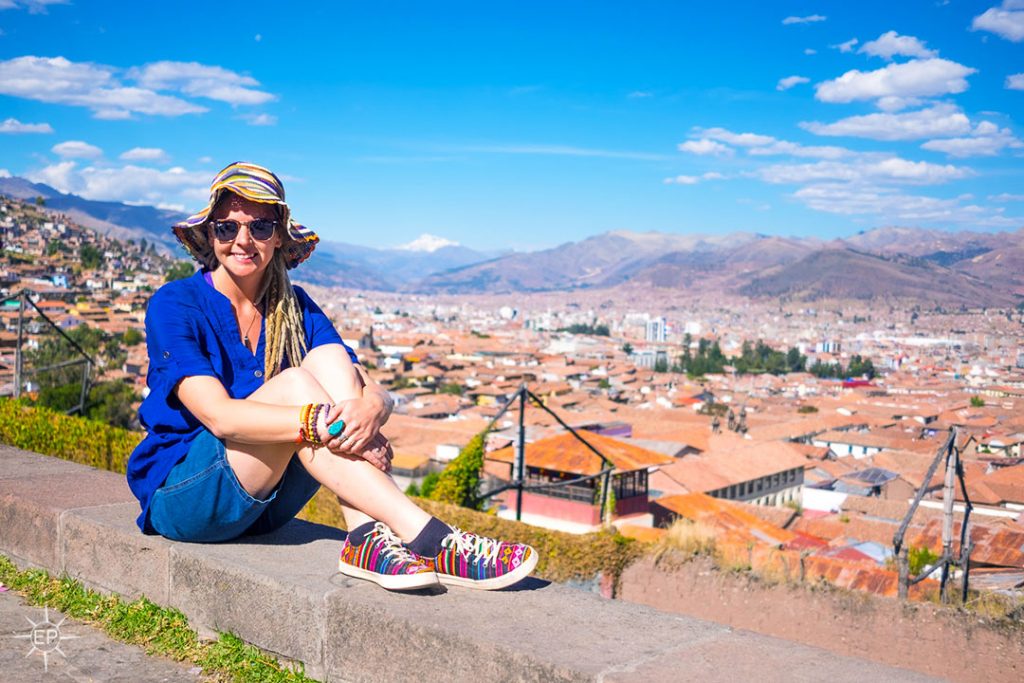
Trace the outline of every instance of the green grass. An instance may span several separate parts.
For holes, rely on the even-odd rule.
[[[201,667],[205,675],[217,681],[238,681],[266,683],[284,683],[314,681],[305,675],[301,664],[296,664],[294,669],[281,663],[274,657],[230,634],[220,633],[216,641],[200,641],[196,632],[189,627],[187,617],[178,610],[160,607],[144,597],[130,603],[115,595],[105,595],[86,589],[79,583],[66,577],[54,578],[42,570],[20,570],[7,558],[0,554],[0,582],[21,594],[30,604],[51,607],[68,616],[101,629],[114,639],[143,647],[147,654],[162,656]]]

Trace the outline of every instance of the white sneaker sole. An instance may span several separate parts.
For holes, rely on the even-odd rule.
[[[386,589],[396,591],[413,590],[433,587],[439,585],[438,576],[435,572],[424,572],[413,574],[386,575],[355,567],[339,560],[339,572],[347,576],[371,581]]]
[[[440,584],[483,590],[497,590],[514,584],[530,575],[538,563],[539,555],[534,549],[527,561],[511,572],[502,576],[489,579],[483,579],[477,580],[457,577],[440,572],[436,573]]]

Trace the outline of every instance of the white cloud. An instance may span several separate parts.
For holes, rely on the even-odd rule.
[[[921,146],[925,149],[943,152],[953,157],[988,156],[994,156],[1000,153],[1004,148],[1021,148],[1024,144],[1014,136],[1009,128],[1000,128],[996,125],[988,121],[978,124],[970,137],[961,137],[928,141]]]
[[[777,139],[771,136],[752,133],[736,133],[720,127],[705,129],[695,128],[696,133],[701,139],[720,142],[739,147],[747,148],[750,155],[756,156],[779,155],[789,155],[803,157],[834,159],[853,155],[853,152],[844,148],[832,146],[805,146],[795,143]]]
[[[837,44],[829,46],[838,50],[842,53],[849,53],[853,51],[853,49],[859,42],[857,38],[851,38],[851,39],[842,43]]]
[[[828,180],[852,183],[877,182],[881,181],[914,184],[939,184],[973,175],[970,169],[948,165],[939,165],[921,161],[917,162],[895,157],[879,160],[867,160],[852,162],[822,161],[806,164],[776,164],[759,169],[755,174],[767,183],[804,183]]]
[[[626,96],[631,99],[649,98],[653,96],[653,93],[648,91],[633,91]]]
[[[262,35],[258,33],[256,35],[255,33],[254,40],[256,42],[261,42],[262,40]]]
[[[1024,72],[1007,76],[1005,83],[1005,89],[1024,90]]]
[[[1013,42],[1019,42],[1024,40],[1024,11],[1019,11],[1022,7],[1020,2],[1003,1],[1002,8],[991,8],[982,14],[974,18],[971,26],[972,30],[983,30],[991,32]]]
[[[262,104],[277,98],[273,95],[254,88],[260,84],[255,79],[218,66],[210,66],[192,62],[183,62],[161,61],[130,69],[128,75],[144,87],[156,90],[177,90],[189,96],[206,98],[225,102],[235,105],[251,105]]]
[[[945,137],[968,134],[971,129],[970,121],[960,108],[952,104],[945,103],[935,105],[929,108],[903,113],[879,113],[848,117],[832,123],[803,122],[798,125],[815,134],[825,136],[847,136],[890,141]]]
[[[88,166],[79,169],[75,161],[64,161],[27,174],[28,178],[34,182],[43,182],[63,192],[75,193],[88,199],[143,203],[148,204],[169,203],[168,195],[208,197],[209,172],[190,171],[177,167],[163,170],[129,164],[121,167]]]
[[[806,146],[787,141],[779,140],[768,145],[752,148],[748,153],[753,156],[787,155],[806,158],[837,159],[853,156],[858,154],[846,148],[834,146]]]
[[[1003,216],[1000,209],[993,210],[975,205],[963,205],[959,198],[943,199],[920,195],[909,195],[890,188],[823,183],[800,188],[792,196],[812,209],[824,212],[846,215],[879,215],[888,220],[953,223],[965,223],[975,226],[1006,227],[1019,225],[1020,220]]]
[[[265,113],[261,113],[257,114],[248,114],[238,117],[246,121],[249,125],[256,126],[271,126],[276,125],[278,120],[276,116]]]
[[[733,152],[730,148],[718,142],[706,138],[704,139],[687,141],[678,145],[678,150],[699,155],[730,156]]]
[[[0,94],[51,103],[86,107],[93,110],[99,118],[124,118],[133,113],[169,116],[206,112],[206,108],[198,106],[176,97],[161,95],[148,89],[123,86],[115,77],[115,68],[88,63],[74,63],[62,57],[51,58],[30,56],[24,56],[0,62]]]
[[[1024,194],[1018,194],[1002,193],[997,195],[991,195],[987,198],[992,201],[1002,202],[1017,201],[1024,201]]]
[[[815,14],[801,17],[795,16],[789,16],[782,20],[782,25],[806,24],[810,23],[823,22],[828,18],[825,16]]]
[[[54,145],[51,149],[51,151],[66,159],[79,158],[97,158],[102,156],[102,150],[98,147],[82,141],[67,141]]]
[[[72,192],[76,181],[74,174],[74,170],[76,166],[76,162],[72,161],[64,161],[46,167],[37,172],[32,172],[25,175],[31,182],[43,183],[65,193]]]
[[[0,123],[0,133],[9,134],[17,134],[40,133],[47,134],[55,132],[49,123],[23,123],[14,118],[8,118]]]
[[[851,70],[836,79],[819,83],[816,87],[816,98],[824,102],[841,103],[890,97],[927,97],[964,92],[968,87],[966,77],[976,72],[975,69],[944,59],[934,58],[925,60],[913,60],[905,63],[891,64],[881,69],[869,72]]]
[[[2,168],[0,168],[0,178],[8,178],[12,177],[12,175],[9,170]]]
[[[127,161],[145,161],[160,162],[167,160],[167,154],[163,149],[157,148],[153,148],[135,147],[119,155],[119,159]]]
[[[0,0],[0,10],[17,9],[26,9],[32,14],[45,14],[48,6],[53,5],[70,4],[68,0]]]
[[[818,51],[812,48],[807,48],[803,51],[805,55],[816,55]]]
[[[696,129],[701,138],[723,142],[731,145],[745,147],[754,147],[771,144],[777,140],[774,137],[752,133],[736,133],[720,127],[705,129]]]
[[[810,79],[800,76],[795,75],[780,79],[776,87],[777,90],[784,91],[789,89],[799,84],[808,83]]]
[[[715,172],[708,172],[699,176],[683,175],[672,177],[668,177],[663,180],[664,184],[693,185],[702,181],[713,180],[721,180],[727,178],[723,174]]]
[[[921,58],[929,58],[936,57],[938,53],[934,50],[927,49],[922,41],[912,36],[903,36],[893,31],[888,31],[875,40],[864,43],[857,52],[890,60],[896,55]]]

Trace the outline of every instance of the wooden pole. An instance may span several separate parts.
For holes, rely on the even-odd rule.
[[[22,355],[23,333],[23,323],[25,308],[25,302],[26,292],[23,290],[19,295],[19,312],[17,328],[17,343],[15,353],[14,384],[14,399],[20,399],[22,388],[22,373],[23,359]]]
[[[904,601],[908,599],[909,591],[909,552],[907,546],[902,546],[897,557],[898,569],[898,595],[899,599]]]
[[[944,509],[943,516],[942,539],[943,543],[942,558],[944,562],[942,569],[940,584],[940,595],[943,603],[947,601],[947,586],[953,555],[952,549],[953,543],[954,497],[954,488],[956,468],[956,443],[951,443],[946,458],[946,467],[943,494]]]

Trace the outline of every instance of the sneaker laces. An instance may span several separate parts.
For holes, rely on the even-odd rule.
[[[372,533],[381,540],[381,552],[386,556],[392,556],[397,560],[411,563],[422,562],[421,558],[413,554],[402,542],[387,525],[377,522]]]
[[[468,560],[470,555],[474,553],[483,558],[486,564],[495,566],[502,543],[498,540],[480,536],[469,532],[465,532],[456,527],[452,526],[452,532],[442,540],[442,547],[449,547],[453,544],[457,551]]]

